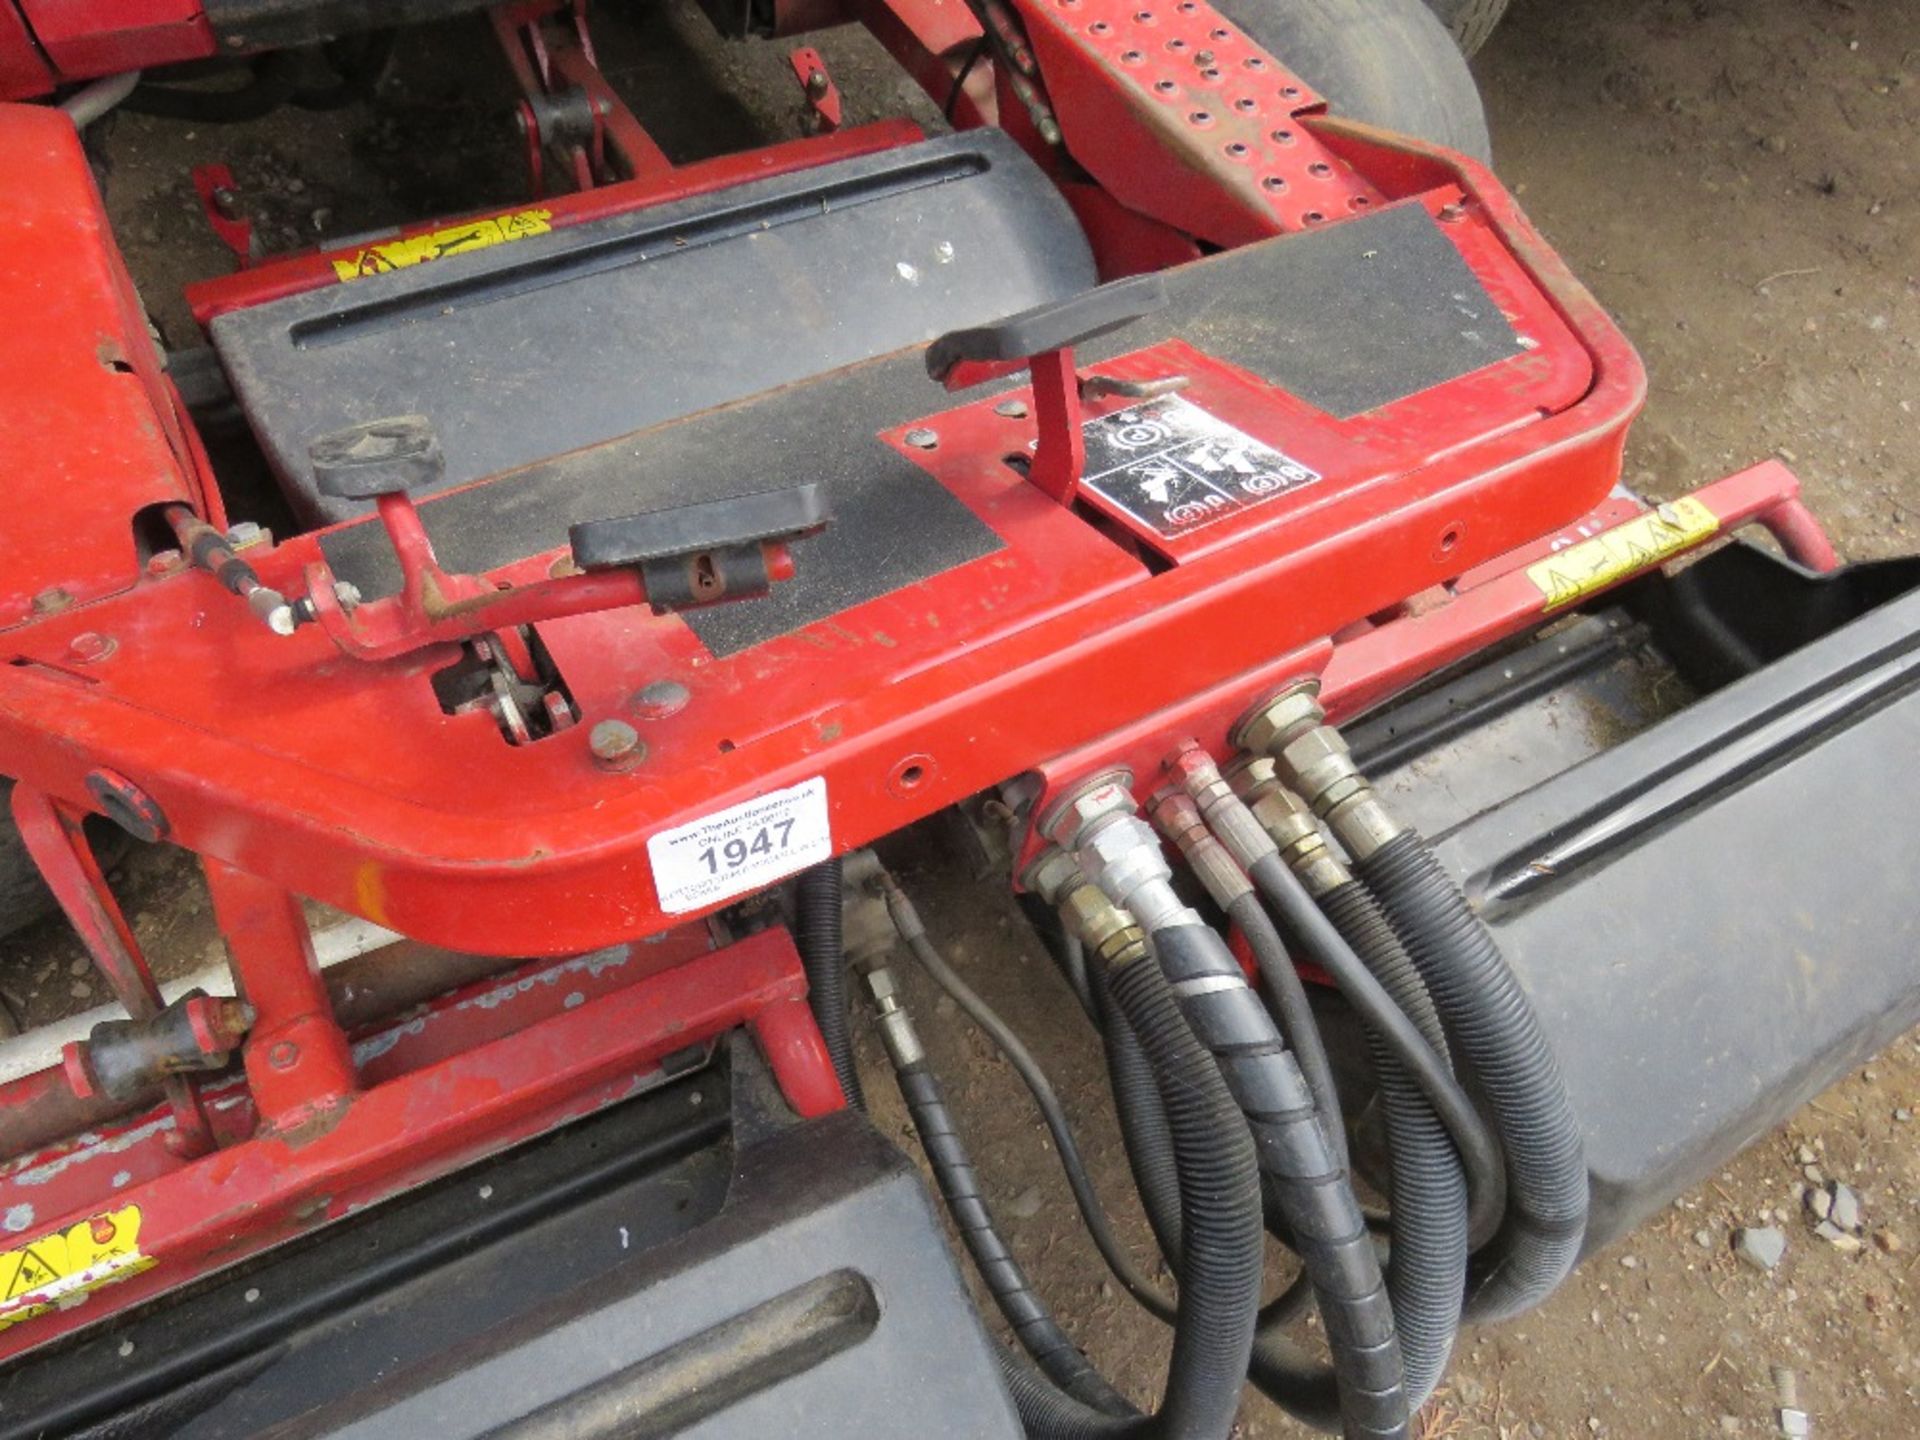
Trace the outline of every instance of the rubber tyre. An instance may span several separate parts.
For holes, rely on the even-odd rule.
[[[1511,0],[1425,0],[1428,5],[1448,30],[1463,53],[1471,57],[1483,46],[1508,9]]]
[[[11,818],[12,780],[0,776],[0,938],[55,913],[58,905],[28,853]],[[96,816],[87,820],[87,835],[96,858],[109,875],[127,857],[133,842],[123,831]]]
[[[1480,97],[1461,50],[1423,0],[1214,0],[1214,6],[1327,98],[1335,113],[1445,146],[1486,162],[1491,157],[1488,133]]]

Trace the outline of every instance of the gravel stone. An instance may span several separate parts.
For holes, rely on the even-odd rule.
[[[1745,1263],[1763,1273],[1772,1271],[1783,1257],[1787,1247],[1786,1235],[1775,1227],[1744,1227],[1734,1232],[1734,1253]]]

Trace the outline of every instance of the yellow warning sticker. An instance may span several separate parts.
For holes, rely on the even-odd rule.
[[[400,269],[551,232],[552,210],[536,209],[501,214],[365,247],[349,258],[337,258],[331,262],[339,281],[350,281],[369,275]]]
[[[0,1331],[74,1302],[80,1296],[149,1268],[155,1261],[139,1252],[141,1210],[131,1205],[81,1221],[67,1228],[0,1253]]]
[[[1713,535],[1719,528],[1719,518],[1699,500],[1688,497],[1660,506],[1597,537],[1572,546],[1528,567],[1526,574],[1543,593],[1547,609],[1559,608],[1647,569]]]

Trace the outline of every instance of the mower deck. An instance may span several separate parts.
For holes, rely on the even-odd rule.
[[[847,908],[834,858],[963,804],[1024,884],[1043,845],[1078,876],[1081,964],[1130,982],[1108,994],[1153,1041],[1161,1126],[1212,1125],[1174,1150],[1182,1191],[1221,1207],[1192,1243],[1249,1242],[1180,1301],[1253,1320],[1261,1163],[1350,1372],[1323,1385],[1405,1434],[1393,1311],[1338,1149],[1340,1097],[1313,1096],[1214,926],[1175,892],[1141,797],[1198,876],[1289,922],[1210,752],[1292,766],[1295,859],[1333,825],[1419,965],[1508,994],[1499,1017],[1409,982],[1490,1065],[1415,1033],[1430,1168],[1466,1299],[1469,1198],[1534,1257],[1500,1304],[1532,1304],[1598,1245],[1920,1007],[1911,927],[1848,898],[1900,893],[1896,852],[1872,837],[1916,808],[1912,577],[1846,573],[1774,462],[1649,506],[1618,483],[1645,376],[1630,346],[1479,163],[1332,116],[1307,84],[1201,0],[1141,11],[1099,0],[876,1],[805,19],[865,19],[961,132],[931,139],[904,121],[840,132],[840,99],[816,54],[793,57],[816,136],[676,170],[598,72],[583,3],[519,0],[491,14],[517,85],[532,199],[257,265],[211,174],[195,182],[243,268],[191,293],[212,344],[193,389],[228,400],[303,529],[275,536],[237,519],[114,250],[73,125],[56,111],[0,105],[0,141],[25,200],[0,239],[0,383],[44,400],[0,432],[0,469],[24,490],[0,557],[0,749],[23,842],[129,1014],[0,1089],[17,1153],[0,1162],[0,1357],[64,1346],[0,1379],[0,1429],[495,1436],[893,1432],[1017,1433],[1014,1412],[903,1162],[845,1106],[858,1087],[833,1011]],[[90,813],[201,856],[239,995],[163,1000],[85,836]],[[348,1015],[317,969],[302,900],[320,901],[458,955],[380,1011]],[[1570,618],[1614,601],[1701,702],[1667,717],[1649,703],[1502,758],[1530,715],[1629,665],[1609,621]],[[1393,766],[1501,943],[1473,953],[1478,922],[1410,834],[1387,826],[1328,716]],[[335,6],[208,4],[196,38],[296,33]],[[922,1138],[940,1107],[903,1011],[869,978]],[[1769,575],[1733,546],[1668,582],[1657,572],[1752,523],[1771,531],[1791,563]],[[1819,953],[1800,905],[1858,918],[1845,962]],[[113,1346],[117,1379],[74,1395],[59,1367]],[[1249,1350],[1194,1383],[1228,1420]],[[1270,979],[1322,944],[1312,926],[1271,941]],[[1711,981],[1773,997],[1769,1015],[1709,1003]],[[964,1210],[959,1141],[926,1147]],[[1569,1101],[1502,948],[1574,1080]],[[1677,1093],[1695,1109],[1659,1134],[1644,1113]],[[1323,930],[1335,907],[1295,883]],[[1825,867],[1800,873],[1810,823]],[[1593,1215],[1579,1202],[1584,1124]]]

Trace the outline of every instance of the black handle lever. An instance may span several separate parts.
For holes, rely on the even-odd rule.
[[[1145,274],[1105,284],[1060,301],[1040,305],[988,325],[950,331],[933,341],[926,353],[928,375],[945,385],[962,364],[1005,365],[1084,343],[1164,308],[1168,302],[1163,279],[1157,274]]]

